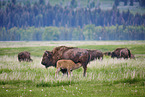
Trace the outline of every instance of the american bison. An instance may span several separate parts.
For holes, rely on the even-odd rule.
[[[47,68],[47,67],[52,66],[56,67],[56,65],[57,61],[63,59],[67,59],[71,60],[75,63],[79,63],[82,64],[82,65],[84,69],[84,76],[86,75],[87,65],[88,64],[90,60],[90,56],[88,51],[85,49],[84,49],[73,47],[60,46],[55,48],[51,51],[45,51],[43,55],[43,57],[41,63],[43,65]],[[64,72],[68,72],[67,71],[66,69],[62,70],[64,69],[60,70],[64,73]]]
[[[22,52],[21,51],[18,55],[18,58],[19,62],[24,61],[28,62],[33,61],[30,56],[30,53],[26,51]]]
[[[117,57],[118,58],[125,58],[123,59],[127,58],[130,58],[131,57],[131,53],[129,49],[127,48],[118,48],[114,50],[111,55],[111,58]]]
[[[103,53],[101,51],[97,50],[86,50],[89,52],[90,56],[90,61],[97,59],[98,59],[102,60],[103,58]]]
[[[72,77],[72,71],[81,67],[83,65],[79,63],[76,63],[76,64],[71,60],[61,59],[63,60],[58,60],[57,63],[56,69],[57,69],[55,73],[55,77],[57,77],[60,70],[63,69],[67,69],[68,73],[68,76],[70,76],[70,72]]]

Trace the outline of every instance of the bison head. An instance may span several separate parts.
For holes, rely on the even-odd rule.
[[[111,58],[117,57],[116,56],[115,52],[112,52],[111,54]]]
[[[45,51],[43,55],[43,57],[41,63],[43,65],[47,68],[47,67],[52,66],[53,66],[53,63],[52,52],[48,51]]]

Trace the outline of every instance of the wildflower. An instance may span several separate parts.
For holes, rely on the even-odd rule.
[[[6,91],[8,91],[7,89]]]
[[[33,90],[28,90],[31,92]]]
[[[137,92],[137,90],[134,91]]]
[[[43,89],[42,90],[43,92]]]

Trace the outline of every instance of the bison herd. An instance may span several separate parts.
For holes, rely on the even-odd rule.
[[[51,51],[45,51],[43,55],[43,57],[41,63],[43,65],[47,68],[48,67],[53,66],[57,68],[56,73],[58,76],[58,72],[61,71],[63,74],[72,72],[72,70],[76,69],[82,66],[84,70],[84,71],[83,75],[86,76],[87,64],[91,61],[96,59],[103,60],[103,55],[107,55],[112,57],[110,58],[125,58],[123,59],[133,58],[133,59],[135,58],[133,54],[131,54],[131,51],[127,48],[118,48],[116,49],[112,52],[108,52],[102,53],[101,51],[97,50],[92,50],[79,48],[75,47],[59,46],[60,47],[56,47]],[[26,61],[28,62],[32,61],[31,56],[30,58],[30,53],[26,51],[22,52],[21,51],[18,55],[18,59],[20,63],[22,61]]]

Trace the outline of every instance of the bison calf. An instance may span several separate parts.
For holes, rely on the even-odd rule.
[[[30,56],[30,53],[26,51],[22,52],[21,51],[18,55],[18,58],[19,62],[24,61],[28,62],[33,61]]]
[[[82,66],[82,64],[80,63],[75,64],[72,60],[66,60],[62,59],[64,60],[58,60],[57,63],[56,69],[57,69],[55,73],[55,77],[58,76],[59,71],[62,69],[67,69],[68,75],[69,77],[71,72],[71,77],[72,75],[72,70],[78,69],[78,68]]]

